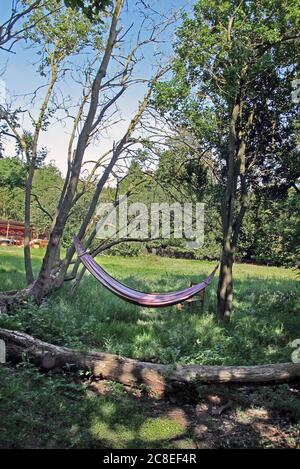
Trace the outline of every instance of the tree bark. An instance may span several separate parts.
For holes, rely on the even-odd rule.
[[[58,77],[57,65],[54,60],[54,57],[50,55],[51,73],[51,77],[47,92],[42,105],[37,122],[33,138],[31,157],[28,157],[29,167],[29,171],[25,191],[25,228],[24,251],[24,257],[26,277],[27,285],[30,285],[34,280],[30,250],[30,234],[31,212],[31,200],[33,180],[35,173],[38,154],[38,145],[40,133],[41,132],[44,118],[49,105],[50,99],[56,82]]]
[[[228,322],[231,316],[233,305],[233,264],[239,236],[248,201],[246,175],[246,153],[245,130],[242,129],[242,97],[238,96],[232,112],[229,134],[229,140],[227,164],[226,187],[221,210],[222,219],[223,239],[221,259],[220,274],[217,293],[217,308],[220,319]],[[246,125],[246,129],[251,125],[253,114],[251,114]],[[238,180],[241,184],[238,188]]]
[[[220,267],[220,272],[217,292],[218,312],[221,319],[229,322],[232,310],[233,292],[233,253],[230,246],[223,247],[221,262]]]
[[[195,365],[177,366],[176,370],[172,365],[143,362],[107,353],[97,352],[82,352],[50,344],[34,338],[24,333],[4,329],[0,329],[0,337],[6,344],[7,359],[13,361],[22,360],[25,356],[39,367],[49,370],[53,369],[86,370],[92,371],[94,377],[116,381],[126,385],[135,387],[143,385],[153,392],[162,396],[179,391],[187,391],[198,383],[255,383],[259,384],[264,383],[272,384],[286,382],[300,377],[300,365],[292,362],[276,364],[253,366],[213,366]]]
[[[32,295],[38,303],[50,292],[56,287],[60,286],[63,280],[61,276],[53,275],[53,268],[57,261],[57,255],[63,233],[77,188],[83,159],[90,135],[92,130],[98,107],[99,99],[99,95],[103,78],[105,77],[117,36],[117,25],[123,4],[123,0],[117,0],[111,23],[109,35],[103,57],[92,85],[91,98],[88,113],[79,136],[72,163],[71,172],[64,198],[61,202],[57,215],[54,221],[50,235],[48,244],[40,272],[31,290]]]
[[[229,134],[229,140],[227,164],[226,187],[221,210],[222,219],[223,239],[220,274],[217,295],[218,301],[217,306],[219,317],[223,320],[229,321],[232,309],[233,281],[232,274],[232,270],[234,259],[234,249],[232,243],[232,239],[234,227],[234,221],[236,200],[237,178],[237,172],[236,161],[238,140],[237,133],[237,125],[240,112],[240,102],[238,98],[232,112]]]
[[[128,142],[136,128],[136,127],[146,108],[151,95],[151,89],[150,87],[142,102],[141,102],[135,115],[131,121],[124,135],[114,150],[110,161],[104,171],[103,174],[99,180],[92,198],[90,205],[81,225],[77,236],[81,241],[85,234],[88,226],[96,210],[99,199],[103,189],[109,177],[125,146]],[[66,256],[64,263],[64,267],[61,274],[63,279],[75,253],[75,248],[73,242],[68,250]]]
[[[35,169],[35,162],[36,158],[32,154],[32,158],[29,163],[30,164],[25,190],[25,206],[24,215],[25,219],[24,226],[24,263],[26,279],[26,284],[29,285],[34,282],[34,279],[31,258],[30,245],[30,233],[31,211],[31,201],[32,185]]]

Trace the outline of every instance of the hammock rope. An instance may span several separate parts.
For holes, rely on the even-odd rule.
[[[111,292],[126,301],[140,306],[147,307],[158,308],[170,306],[186,301],[203,290],[210,285],[218,268],[218,265],[208,277],[198,284],[180,291],[176,291],[165,293],[148,293],[135,290],[125,285],[114,278],[109,274],[98,264],[96,262],[90,254],[86,252],[82,244],[76,236],[74,239],[74,243],[77,254],[83,264],[86,268],[94,277],[94,278]]]

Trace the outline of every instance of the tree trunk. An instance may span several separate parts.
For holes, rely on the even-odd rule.
[[[221,319],[228,322],[230,318],[232,310],[233,290],[233,277],[232,273],[234,260],[233,257],[233,253],[231,249],[225,246],[223,249],[221,260],[219,280],[217,293],[218,311]]]
[[[242,108],[243,102],[242,97],[243,93],[241,87],[240,94],[236,100],[232,113],[229,131],[229,138],[226,181],[226,187],[222,204],[221,214],[222,218],[223,240],[219,281],[217,295],[217,308],[220,319],[229,322],[233,304],[233,266],[235,253],[242,224],[248,203],[246,175],[246,152],[245,131],[242,127]],[[247,122],[247,126],[251,125],[252,113]],[[238,187],[238,181],[240,181],[240,187]]]
[[[232,248],[232,240],[234,228],[234,222],[236,206],[237,176],[237,150],[238,144],[237,129],[237,125],[240,112],[240,102],[238,98],[232,112],[229,134],[229,141],[227,163],[226,188],[222,202],[221,214],[222,216],[223,241],[220,274],[217,295],[218,300],[217,307],[219,317],[223,320],[229,321],[232,309],[233,287],[232,269],[234,260],[234,252]]]
[[[96,210],[99,199],[103,189],[109,177],[125,146],[134,132],[139,121],[145,110],[151,95],[151,89],[150,87],[142,102],[141,102],[135,115],[131,121],[125,133],[114,150],[110,161],[99,180],[92,198],[90,205],[81,225],[77,236],[81,240],[85,234],[88,226]],[[64,270],[62,274],[64,277],[75,253],[75,248],[73,242],[68,250],[66,256],[64,263]]]
[[[143,385],[153,392],[162,396],[179,391],[187,391],[194,388],[196,384],[203,383],[267,383],[271,384],[289,381],[300,377],[300,364],[292,363],[285,363],[255,366],[214,366],[190,365],[178,366],[175,370],[173,365],[142,362],[107,353],[97,352],[81,352],[47,343],[20,332],[0,329],[0,339],[5,340],[7,359],[13,361],[22,360],[25,356],[38,366],[47,370],[53,369],[86,370],[91,371],[94,377],[111,380],[130,386],[138,386]]]
[[[34,173],[34,163],[32,163],[29,169],[29,172],[26,184],[25,193],[25,225],[24,248],[24,259],[26,278],[26,282],[29,286],[34,280],[32,265],[31,259],[30,244],[30,232],[31,210],[31,200],[32,184]]]
[[[34,134],[33,139],[31,153],[29,148],[26,148],[27,154],[27,161],[29,165],[29,169],[25,192],[25,228],[24,251],[24,258],[26,277],[27,285],[33,284],[34,279],[31,259],[30,246],[30,234],[31,212],[31,200],[33,181],[35,173],[38,154],[38,146],[39,138],[45,116],[57,77],[57,65],[54,61],[53,57],[50,58],[51,68],[51,78],[44,101],[41,107]]]
[[[99,100],[99,95],[103,78],[105,77],[117,36],[117,27],[118,21],[123,5],[123,0],[117,0],[111,22],[109,35],[103,57],[98,69],[92,85],[91,99],[87,115],[81,131],[79,135],[75,152],[71,167],[71,171],[64,198],[60,203],[57,215],[54,221],[46,251],[40,272],[31,290],[32,295],[38,303],[50,292],[61,285],[63,281],[63,275],[53,275],[53,270],[57,261],[59,248],[64,229],[68,219],[69,214],[76,191],[80,175],[82,163],[85,152],[92,130],[98,108]]]

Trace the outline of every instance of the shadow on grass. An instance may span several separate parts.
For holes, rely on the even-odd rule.
[[[203,386],[193,404],[171,402],[144,397],[117,384],[101,381],[83,385],[81,381],[72,374],[61,375],[50,372],[45,375],[26,363],[16,368],[0,367],[1,391],[0,414],[1,418],[0,433],[0,448],[103,448],[107,449],[122,448],[170,449],[217,448],[251,448],[272,447],[285,448],[297,446],[297,427],[300,413],[299,400],[290,394],[300,390],[291,389],[286,385],[276,387],[248,388],[232,388],[225,386]],[[291,404],[290,411],[298,412],[293,425],[285,409],[280,408],[279,403],[284,399]],[[216,416],[214,412],[223,402],[231,402],[228,411]]]
[[[148,400],[134,398],[121,387],[114,384],[108,385],[107,392],[103,395],[87,392],[78,380],[74,382],[74,376],[61,376],[50,374],[42,374],[27,365],[24,369],[0,368],[2,387],[1,393],[2,397],[0,407],[1,420],[0,433],[0,447],[9,447],[18,448],[23,447],[64,448],[169,448],[176,447],[175,443],[178,438],[185,440],[182,444],[189,446],[189,438],[185,426],[166,416],[159,415],[155,416]]]
[[[258,364],[266,362],[289,360],[291,352],[287,344],[296,337],[300,328],[299,303],[300,293],[299,285],[296,281],[284,280],[277,282],[270,280],[259,281],[255,279],[236,280],[235,311],[230,325],[221,325],[216,321],[215,309],[217,278],[206,292],[204,311],[178,312],[175,307],[158,310],[142,308],[129,304],[113,296],[88,276],[73,298],[68,298],[67,290],[55,298],[50,307],[55,309],[54,303],[61,303],[62,310],[71,320],[68,310],[72,311],[72,320],[76,322],[86,341],[92,345],[114,353],[119,353],[136,358],[167,362],[218,364]],[[122,278],[125,283],[142,290],[155,291],[165,291],[182,288],[188,284],[182,276],[173,274],[163,286],[159,280],[149,282],[137,280],[133,276]],[[192,276],[188,280],[196,278]]]
[[[300,325],[300,312],[299,308],[300,286],[296,279],[288,278],[289,272],[283,269],[239,265],[237,269],[234,284],[235,291],[233,316],[230,325],[222,325],[215,319],[217,278],[207,290],[203,310],[178,312],[175,307],[159,309],[142,308],[125,302],[109,293],[90,276],[84,278],[74,296],[70,296],[69,285],[65,285],[60,291],[47,298],[40,308],[30,305],[12,318],[0,318],[1,327],[21,329],[48,342],[78,348],[92,348],[143,360],[166,363],[237,365],[260,364],[290,360],[291,350],[288,346],[289,342],[299,337]],[[147,266],[144,259],[126,261],[122,258],[119,264],[115,259],[103,258],[102,262],[109,272],[128,285],[139,290],[151,292],[179,290],[188,286],[191,281],[197,282],[211,271],[211,265],[187,261],[175,261],[174,268],[179,269],[182,265],[182,271],[163,271],[164,262],[173,267],[171,260],[150,259]],[[6,271],[0,277],[0,281],[10,282],[9,288],[14,288],[22,281],[22,258],[7,255],[0,267]],[[36,269],[39,261],[38,255],[34,260]],[[193,274],[197,268],[200,274]]]
[[[300,287],[296,280],[285,278],[272,269],[272,279],[267,276],[268,269],[260,269],[257,278],[248,265],[243,267],[243,276],[237,273],[235,283],[235,310],[231,323],[227,325],[218,324],[215,315],[216,280],[206,292],[204,311],[198,313],[178,312],[175,307],[157,310],[136,307],[113,296],[90,277],[86,277],[72,298],[66,286],[43,303],[40,308],[30,304],[8,319],[4,314],[0,319],[0,326],[23,330],[46,341],[76,348],[93,348],[134,358],[165,363],[187,363],[237,365],[289,361],[291,352],[287,344],[300,335],[300,313],[299,309]],[[147,448],[204,447],[259,447],[265,445],[266,424],[276,426],[272,420],[255,418],[257,425],[253,427],[250,416],[243,414],[246,405],[253,405],[250,401],[243,406],[239,416],[214,418],[206,411],[202,413],[185,406],[174,416],[174,410],[167,407],[157,409],[155,401],[136,399],[114,384],[106,395],[86,395],[81,384],[74,384],[72,380],[52,374],[44,375],[32,370],[0,368],[1,380],[0,427],[0,447],[39,447],[132,448],[143,447]],[[194,263],[175,263],[190,266],[182,272],[164,273],[161,261],[156,259],[149,271],[142,263],[136,271],[133,261],[121,276],[121,268],[116,261],[109,270],[122,281],[132,287],[146,291],[169,291],[183,288],[205,276],[211,270],[211,266]],[[1,252],[0,290],[24,287],[23,258]],[[263,404],[258,391],[255,405],[265,406],[277,396],[277,407],[282,408],[287,405],[286,390],[282,393],[265,394]],[[38,252],[34,260],[34,268],[38,269],[40,258]],[[286,442],[278,443],[280,447],[289,446],[288,437],[284,437]],[[271,436],[272,444],[276,446],[276,436]],[[199,270],[199,275],[194,275],[194,267]],[[154,276],[157,265],[159,276]]]

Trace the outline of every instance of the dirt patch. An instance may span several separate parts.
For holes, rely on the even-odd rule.
[[[300,419],[295,419],[290,411],[276,409],[280,387],[239,387],[227,387],[223,385],[216,388],[212,386],[203,387],[197,402],[185,405],[177,403],[175,399],[155,399],[145,396],[139,389],[125,388],[128,393],[139,402],[145,401],[149,410],[149,415],[169,418],[179,423],[185,430],[185,436],[190,438],[189,448],[300,448]],[[109,392],[109,385],[104,381],[90,383],[86,390],[95,394],[104,394]],[[299,384],[290,388],[286,387],[287,399],[291,397],[299,399]],[[185,439],[177,443],[179,448],[187,444]]]
[[[174,408],[167,411],[167,416],[178,423],[184,427],[182,428],[188,428],[189,424],[190,426],[190,421],[185,411],[181,408],[174,407]]]

